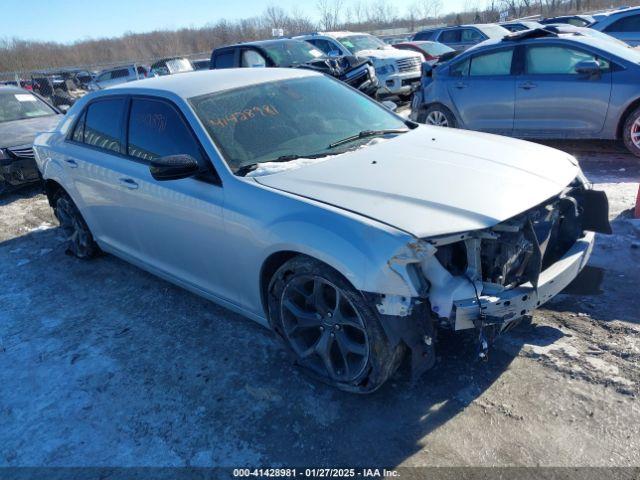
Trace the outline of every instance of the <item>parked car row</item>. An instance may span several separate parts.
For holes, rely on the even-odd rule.
[[[39,132],[53,130],[61,118],[61,112],[38,95],[16,86],[0,86],[0,195],[23,185],[40,181],[40,177],[35,163],[32,145],[34,139]]]

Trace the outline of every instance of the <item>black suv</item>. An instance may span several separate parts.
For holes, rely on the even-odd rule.
[[[289,39],[275,39],[237,44],[218,48],[212,51],[210,69],[258,67],[303,68],[319,71],[330,75],[374,98],[378,89],[378,81],[371,60],[350,56],[344,56],[328,57],[325,53],[304,41]]]

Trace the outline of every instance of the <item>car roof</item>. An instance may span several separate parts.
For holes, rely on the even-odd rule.
[[[224,46],[219,49],[231,48],[241,46],[261,46],[281,43],[288,42],[303,42],[305,41],[294,38],[277,38],[279,39],[274,39],[251,41],[238,43]]]
[[[482,42],[469,48],[466,52],[476,51],[487,47],[499,45],[515,45],[525,41],[536,41],[543,42],[547,40],[558,40],[571,43],[577,43],[583,46],[592,47],[607,51],[607,47],[608,41],[595,37],[566,33],[555,34],[549,31],[550,35],[534,37],[518,38],[517,34],[513,34],[508,36],[503,39],[489,39]],[[535,30],[528,30],[530,31],[519,32],[520,34],[528,32],[535,32]]]
[[[612,16],[640,10],[640,6],[635,6],[633,7],[629,7],[616,9],[604,12],[599,12],[593,15],[594,18],[599,19]]]
[[[231,68],[227,69],[204,70],[182,73],[178,75],[169,75],[139,80],[116,85],[102,91],[106,92],[121,93],[125,91],[132,93],[141,90],[172,93],[184,98],[189,98],[211,93],[269,82],[323,75],[308,70],[298,69],[276,68],[259,69],[253,68]]]
[[[29,91],[17,86],[0,84],[0,92],[6,92],[25,93],[31,93]]]

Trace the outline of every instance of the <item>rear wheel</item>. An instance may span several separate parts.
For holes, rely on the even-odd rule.
[[[309,257],[299,256],[285,263],[275,274],[270,283],[269,292],[269,312],[274,329],[281,337],[303,370],[319,380],[343,390],[358,393],[370,393],[380,387],[399,366],[403,351],[401,346],[392,348],[383,331],[376,313],[360,292],[356,290],[336,271],[324,264]]]
[[[640,107],[630,113],[626,118],[623,129],[623,139],[627,149],[636,156],[640,156]]]
[[[427,124],[428,125],[455,128],[456,126],[456,121],[453,115],[446,107],[439,105],[431,105],[418,115],[418,122]]]
[[[55,194],[53,201],[55,215],[58,220],[67,240],[67,252],[72,255],[82,259],[90,258],[96,256],[100,250],[80,212],[72,200],[65,191],[61,190]]]

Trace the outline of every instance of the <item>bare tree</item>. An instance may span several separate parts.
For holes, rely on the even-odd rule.
[[[343,10],[343,0],[318,0],[316,5],[319,13],[321,27],[325,30],[334,30],[338,28]]]
[[[414,11],[417,17],[424,20],[437,17],[440,15],[442,8],[442,0],[415,0],[410,9]]]

